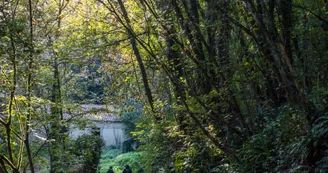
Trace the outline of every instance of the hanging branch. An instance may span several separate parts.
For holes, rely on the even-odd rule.
[[[3,155],[0,154],[0,159],[1,165],[5,166],[4,167],[4,170],[8,171],[7,170],[4,162],[6,162],[14,172],[17,172],[17,169],[14,165],[8,158]]]
[[[17,80],[17,75],[16,56],[16,47],[14,41],[13,35],[11,33],[10,35],[10,39],[12,50],[11,60],[13,67],[13,74],[12,85],[10,93],[10,98],[8,112],[8,117],[6,129],[7,139],[7,143],[9,159],[13,164],[14,161],[12,148],[11,139],[11,134],[12,128],[11,130],[13,111],[13,107],[15,96]]]

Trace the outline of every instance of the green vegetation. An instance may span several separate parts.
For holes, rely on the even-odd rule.
[[[121,153],[121,150],[110,147],[103,149],[100,162],[100,173],[106,173],[109,167],[109,166],[113,166],[114,173],[115,172],[122,172],[124,168],[125,165],[127,164],[131,167],[134,172],[139,173],[144,173],[143,168],[145,164],[140,160],[142,155],[142,152],[137,152]]]
[[[192,172],[307,172],[311,173],[324,172],[328,169],[328,8],[328,0],[98,0],[1,0],[0,5],[0,173],[36,172],[45,169],[51,173],[82,171],[94,173],[99,162],[103,172],[111,163],[119,172],[127,162],[138,172],[170,172],[175,173]],[[92,123],[82,116],[99,110],[84,110],[81,104],[97,104],[113,106],[126,126],[126,141],[122,141],[124,151],[134,151],[118,155],[118,151],[106,149],[100,162],[100,149],[102,145],[96,134],[75,140],[69,134],[73,124],[81,129],[92,128]]]
[[[100,137],[101,136],[91,135],[84,135],[77,138],[77,139],[73,141],[70,147],[70,151],[73,155],[71,156],[72,158],[69,163],[70,167],[68,171],[69,172],[73,173],[88,172],[92,173],[93,172],[97,172],[97,169],[99,165],[99,161],[101,157],[101,149],[104,145],[104,143]]]

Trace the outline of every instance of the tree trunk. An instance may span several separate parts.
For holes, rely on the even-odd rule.
[[[31,104],[32,86],[32,74],[33,54],[34,49],[33,42],[33,21],[32,6],[32,2],[33,1],[29,0],[29,11],[30,35],[30,49],[28,67],[28,74],[27,89],[28,111],[26,121],[26,127],[25,142],[24,140],[28,159],[31,173],[35,173],[34,168],[33,161],[31,152],[29,139],[30,131],[31,118],[32,110]]]
[[[49,153],[50,151],[50,173],[64,172],[63,171],[65,167],[65,166],[61,157],[62,157],[63,151],[65,144],[64,138],[63,135],[64,135],[62,129],[61,120],[63,120],[62,102],[61,91],[61,85],[60,80],[59,65],[58,61],[59,61],[58,53],[53,50],[53,78],[52,91],[52,95],[50,100],[52,101],[51,110],[51,119],[52,119],[51,123],[50,132],[49,134],[55,141],[50,144]],[[57,25],[58,29],[62,26],[61,25],[61,17],[63,8],[63,4],[61,0],[60,0],[58,6],[58,12]],[[55,39],[59,39],[59,30],[58,30],[57,30],[55,34]],[[51,38],[50,41],[51,43]]]
[[[123,15],[124,19],[126,23],[126,30],[130,38],[130,42],[134,53],[138,62],[141,73],[144,86],[147,97],[152,110],[154,111],[153,99],[150,87],[148,81],[147,73],[143,63],[143,61],[138,48],[137,45],[136,40],[132,31],[132,28],[130,24],[130,20],[128,16],[127,12],[123,3],[122,0],[118,0],[119,5]]]

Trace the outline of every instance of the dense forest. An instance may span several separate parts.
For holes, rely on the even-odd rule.
[[[209,173],[236,172],[297,172],[324,173],[328,168],[328,0],[36,0],[0,0],[0,173],[35,173],[48,166],[50,173],[78,172],[97,173],[102,142],[95,134],[72,140],[68,134],[70,124],[74,122],[84,128],[90,124],[78,114],[74,114],[81,104],[113,105],[126,123],[128,137],[137,142],[142,168],[135,172]],[[71,118],[64,118],[69,113]]]

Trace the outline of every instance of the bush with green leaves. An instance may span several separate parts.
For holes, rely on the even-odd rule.
[[[93,173],[97,172],[98,167],[101,155],[101,149],[104,145],[104,143],[100,136],[91,134],[92,135],[83,135],[74,140],[70,143],[70,152],[74,158],[73,157],[72,165],[70,165],[70,171],[68,172],[75,173],[81,172],[88,173]]]
[[[145,165],[145,164],[141,159],[141,158],[143,154],[142,152],[134,152],[124,153],[122,154],[121,150],[118,148],[109,147],[103,149],[101,158],[100,163],[100,173],[106,173],[109,167],[112,166],[115,173],[116,172],[122,172],[124,168],[125,165],[128,164],[134,172],[140,173],[144,173]]]

